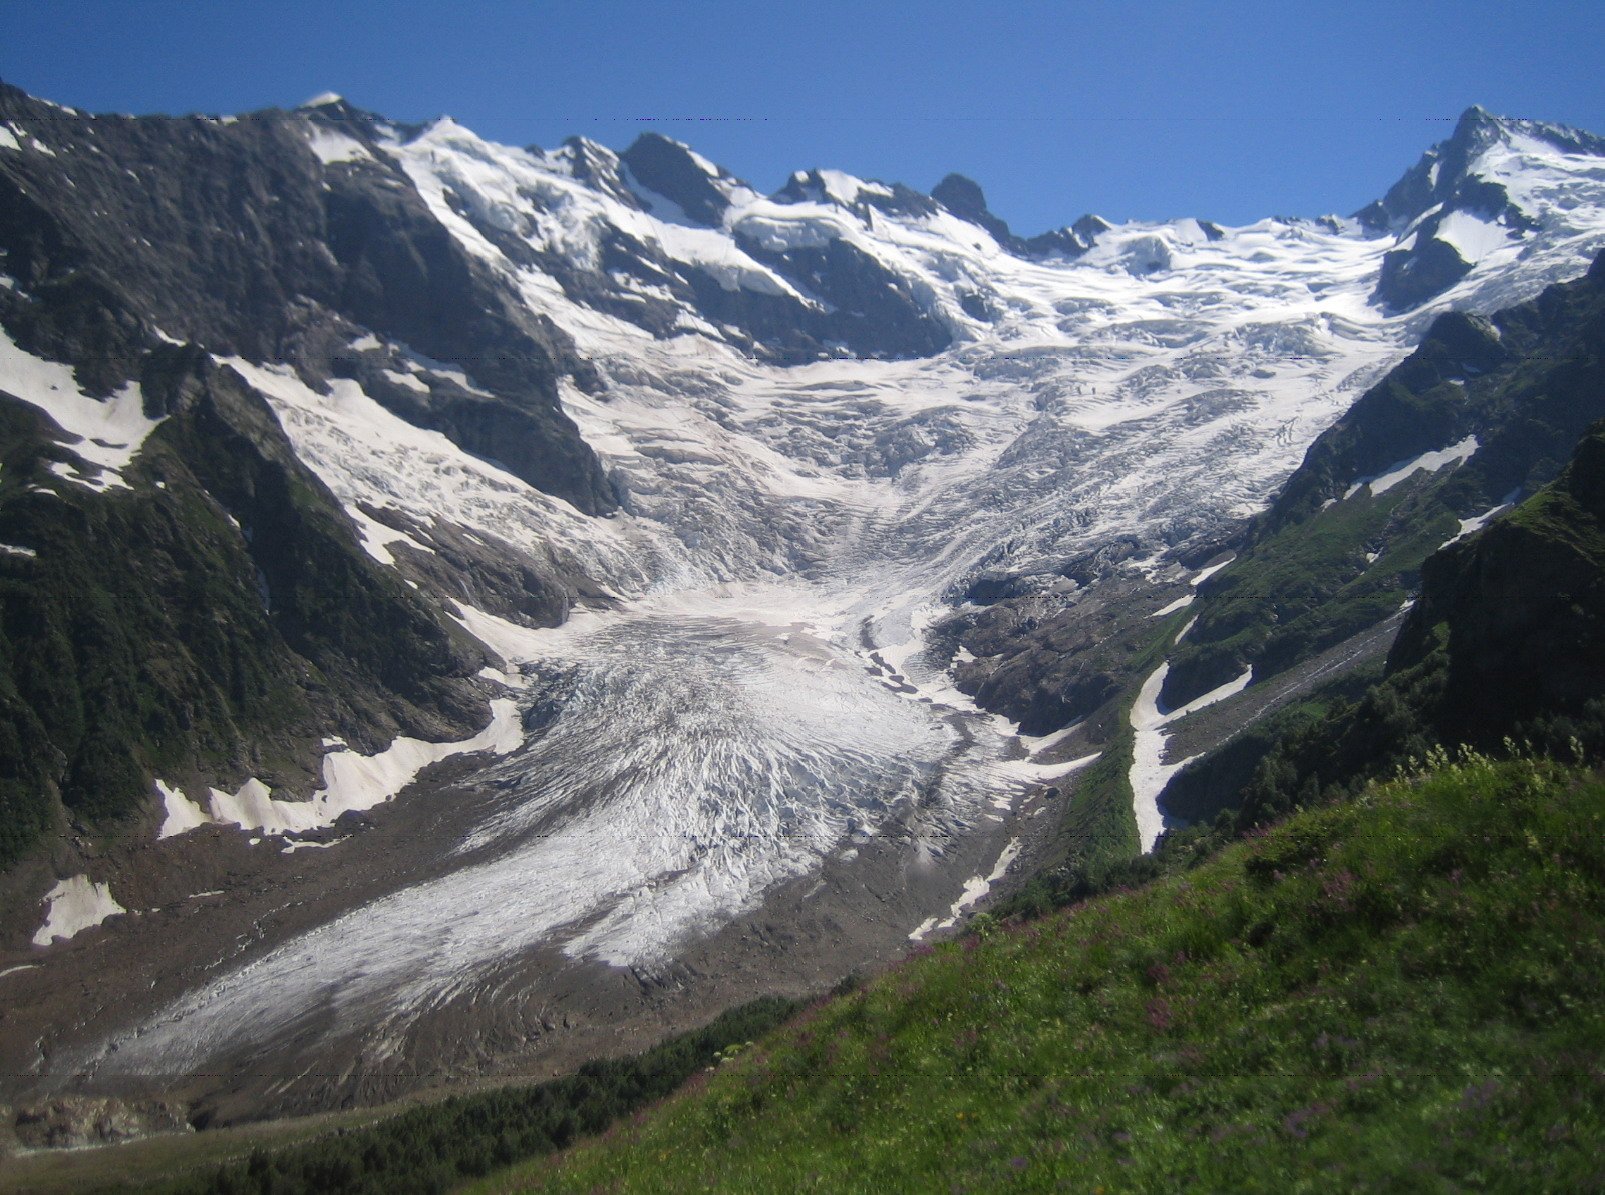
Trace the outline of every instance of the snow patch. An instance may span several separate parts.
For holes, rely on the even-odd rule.
[[[1234,554],[1226,557],[1226,559],[1202,569],[1189,580],[1189,584],[1195,588],[1199,587],[1212,576],[1232,563],[1236,558]]]
[[[538,658],[549,650],[548,635],[460,602],[452,602],[458,612],[453,619],[469,634],[510,663],[528,662]],[[504,674],[497,670],[491,679],[503,680]]]
[[[1436,239],[1452,245],[1466,263],[1474,265],[1496,250],[1511,244],[1506,228],[1466,211],[1455,210],[1442,220],[1434,235]]]
[[[1493,519],[1513,506],[1520,493],[1519,486],[1505,496],[1501,502],[1487,511],[1468,519],[1460,520],[1458,533],[1446,541],[1440,547],[1446,547],[1460,541],[1481,530]]]
[[[1134,807],[1143,853],[1151,852],[1165,828],[1165,820],[1159,806],[1159,798],[1172,776],[1193,760],[1196,756],[1173,763],[1164,761],[1168,724],[1243,691],[1252,680],[1252,667],[1233,680],[1173,711],[1161,715],[1157,701],[1169,670],[1169,662],[1164,662],[1146,679],[1130,712],[1129,719],[1134,732],[1133,762],[1129,777]]]
[[[1022,840],[1014,837],[1002,850],[991,872],[985,876],[977,875],[965,881],[960,895],[951,905],[948,917],[939,921],[935,918],[929,918],[908,935],[910,941],[921,942],[931,931],[952,928],[963,912],[987,896],[994,884],[1001,880],[1022,849]]]
[[[169,814],[158,837],[171,837],[212,821],[273,837],[310,833],[333,825],[344,813],[365,811],[391,800],[430,765],[460,754],[484,752],[505,756],[523,743],[523,731],[516,701],[505,698],[491,700],[492,719],[488,726],[472,738],[456,742],[432,743],[403,736],[396,738],[387,749],[368,757],[344,747],[338,739],[325,739],[325,746],[338,745],[323,756],[322,771],[323,786],[307,801],[274,799],[271,789],[253,776],[232,793],[211,787],[205,814],[179,790],[157,781]]]
[[[1405,480],[1418,470],[1434,472],[1452,464],[1457,464],[1471,457],[1480,446],[1475,435],[1469,435],[1459,442],[1443,449],[1424,453],[1416,457],[1395,463],[1376,475],[1357,479],[1344,493],[1345,500],[1353,497],[1361,488],[1369,486],[1371,496],[1378,496]]]
[[[111,895],[108,883],[93,883],[85,873],[58,882],[45,897],[49,905],[45,922],[32,938],[35,946],[48,946],[57,940],[69,940],[84,930],[100,924],[110,917],[128,912]]]
[[[1157,618],[1164,617],[1188,606],[1195,600],[1196,594],[1188,593],[1154,612],[1150,617]],[[1192,584],[1197,585],[1196,578]]]
[[[390,527],[372,518],[354,504],[346,511],[357,525],[363,550],[376,561],[387,566],[395,567],[395,559],[387,546],[399,542],[421,552],[433,554],[433,550],[405,533]]]
[[[101,469],[97,477],[82,476],[69,467],[57,470],[59,475],[99,492],[111,488],[131,488],[119,472],[130,464],[160,420],[147,419],[138,383],[128,382],[104,402],[82,393],[69,366],[37,357],[20,348],[0,328],[0,388],[46,413],[62,430],[78,440],[66,444],[77,456]]]
[[[176,836],[210,823],[214,820],[199,805],[185,797],[181,789],[170,786],[158,778],[154,784],[164,801],[165,817],[157,835],[158,840]]]
[[[313,795],[312,804],[317,807],[324,824],[330,824],[345,812],[368,810],[393,798],[426,767],[456,755],[486,751],[505,756],[523,743],[523,731],[516,701],[499,697],[491,702],[493,716],[489,725],[476,736],[458,742],[435,743],[399,736],[388,749],[370,757],[349,750],[331,752],[323,757],[324,788]]]
[[[312,152],[326,165],[339,163],[374,160],[367,148],[355,139],[346,134],[320,126],[316,126],[310,131],[309,144]]]

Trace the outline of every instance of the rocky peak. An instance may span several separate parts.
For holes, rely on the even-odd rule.
[[[1373,233],[1391,233],[1398,237],[1397,247],[1385,256],[1373,299],[1393,311],[1409,310],[1455,286],[1486,256],[1508,241],[1520,241],[1538,228],[1543,213],[1525,210],[1507,187],[1513,170],[1560,169],[1558,155],[1551,165],[1544,160],[1548,153],[1605,156],[1605,139],[1559,125],[1495,116],[1477,105],[1463,112],[1451,137],[1429,149],[1383,197],[1355,215]],[[1512,159],[1532,165],[1514,166]]]
[[[1561,125],[1496,116],[1476,104],[1462,113],[1451,136],[1430,148],[1383,196],[1354,215],[1371,230],[1401,232],[1438,205],[1481,211],[1491,217],[1510,204],[1503,187],[1481,176],[1478,169],[1479,159],[1491,148],[1518,135],[1549,145],[1563,152],[1605,156],[1605,139]]]
[[[741,182],[703,158],[684,144],[656,133],[643,134],[619,157],[637,183],[655,196],[677,205],[687,218],[710,227],[718,227],[730,203],[729,192]]]
[[[950,213],[987,230],[1001,245],[1010,246],[1016,242],[1005,221],[989,212],[981,185],[961,174],[951,173],[943,178],[931,192],[931,197],[941,203]]]
[[[565,139],[560,149],[551,155],[549,159],[564,163],[571,177],[633,209],[640,210],[645,206],[624,181],[619,154],[614,151],[585,137],[574,136]]]
[[[1112,227],[1096,216],[1085,215],[1071,227],[1054,229],[1029,238],[1022,238],[1013,234],[1004,220],[989,211],[981,185],[961,174],[951,172],[934,187],[930,196],[952,214],[984,229],[1007,251],[1018,256],[1039,260],[1047,257],[1075,258],[1086,252],[1098,234]]]

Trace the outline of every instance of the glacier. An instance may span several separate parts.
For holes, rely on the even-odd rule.
[[[384,126],[372,146],[309,123],[308,147],[328,169],[370,169],[378,153],[397,163],[448,233],[572,339],[606,384],[592,393],[564,381],[563,408],[607,467],[623,511],[601,520],[389,412],[347,377],[318,390],[286,366],[226,360],[271,403],[296,451],[347,507],[375,560],[402,569],[403,547],[428,548],[365,513],[376,509],[485,536],[589,579],[607,593],[554,629],[529,628],[458,602],[445,612],[504,661],[489,671],[522,706],[523,741],[484,761],[477,777],[494,794],[428,875],[210,974],[170,1004],[57,1065],[103,1075],[196,1069],[274,1041],[359,1040],[373,1066],[404,1054],[424,1019],[501,988],[511,959],[542,946],[573,960],[653,974],[693,941],[760,907],[769,892],[879,839],[950,872],[943,893],[898,932],[916,941],[971,908],[1021,853],[1030,790],[1091,761],[1053,759],[1059,736],[1032,738],[958,691],[949,673],[955,649],[936,633],[980,574],[1008,574],[1048,588],[1064,560],[1124,536],[1136,546],[1122,567],[1139,580],[1203,582],[1177,560],[1261,509],[1318,434],[1403,355],[1435,314],[1506,306],[1580,270],[1605,241],[1605,172],[1599,160],[1517,133],[1488,147],[1481,164],[1534,219],[1519,236],[1465,216],[1446,226],[1477,267],[1424,306],[1392,314],[1372,299],[1383,257],[1417,234],[1413,225],[1379,236],[1352,219],[1272,220],[1221,230],[1192,219],[1112,226],[1077,258],[1024,258],[952,212],[881,210],[886,185],[829,171],[801,201],[767,198],[699,161],[728,206],[712,226],[641,186],[609,149],[581,142],[548,153],[493,144],[444,119],[418,131]],[[606,263],[617,235],[726,289],[823,304],[762,255],[844,242],[882,266],[953,339],[944,351],[909,359],[864,359],[841,350],[802,364],[764,362],[740,330],[683,310],[671,334],[654,333],[576,285],[661,303],[672,290]],[[1164,722],[1156,703],[1162,663],[1130,716],[1141,745],[1139,822],[1145,847],[1163,830]],[[414,379],[449,368],[371,336],[351,348],[396,353]],[[556,256],[568,264],[567,282],[539,264]],[[170,804],[171,826],[200,822]],[[145,432],[129,422],[125,453]]]

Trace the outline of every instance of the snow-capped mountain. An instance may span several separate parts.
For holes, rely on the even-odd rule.
[[[1583,133],[1472,112],[1381,200],[1353,218],[1111,224],[1095,217],[1024,239],[989,212],[979,185],[951,175],[928,194],[823,168],[797,172],[769,196],[677,143],[650,133],[621,153],[579,138],[550,151],[495,145],[448,119],[406,128],[327,96],[295,111],[178,119],[86,116],[4,89],[0,95],[1,565],[14,644],[5,714],[17,747],[8,853],[22,901],[0,969],[23,1011],[0,1039],[7,1070],[47,1084],[238,1072],[260,1050],[280,1052],[285,1106],[408,1084],[424,1057],[444,1073],[513,1051],[577,1049],[649,1006],[662,1024],[754,975],[795,989],[955,921],[1005,875],[1099,742],[1065,725],[1109,699],[1108,677],[1016,681],[981,641],[1006,636],[1066,659],[1095,658],[1102,607],[1145,621],[1272,497],[1310,445],[1447,310],[1492,311],[1581,273],[1605,241],[1605,145]],[[451,800],[393,799],[428,766],[456,758]],[[133,810],[147,820],[104,855],[70,835]],[[44,998],[101,952],[76,1020]],[[94,632],[114,653],[63,650]],[[1057,639],[1031,638],[1050,612]]]

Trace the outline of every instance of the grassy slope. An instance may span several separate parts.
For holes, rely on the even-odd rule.
[[[946,945],[801,1018],[634,1125],[554,1160],[505,1173],[475,1190],[1090,1190],[1599,1189],[1605,1180],[1605,782],[1551,765],[1472,759],[1422,780],[1374,788],[1361,801],[1304,814],[1193,871],[1026,926]]]
[[[1171,675],[1196,682],[1178,684],[1176,691],[1191,696],[1239,673],[1246,662],[1254,663],[1258,680],[1282,672],[1394,614],[1417,583],[1422,562],[1457,532],[1458,522],[1438,496],[1450,476],[1421,474],[1376,497],[1363,492],[1270,535],[1205,587],[1195,631],[1176,653]],[[1378,552],[1375,562],[1365,559],[1369,544]]]

